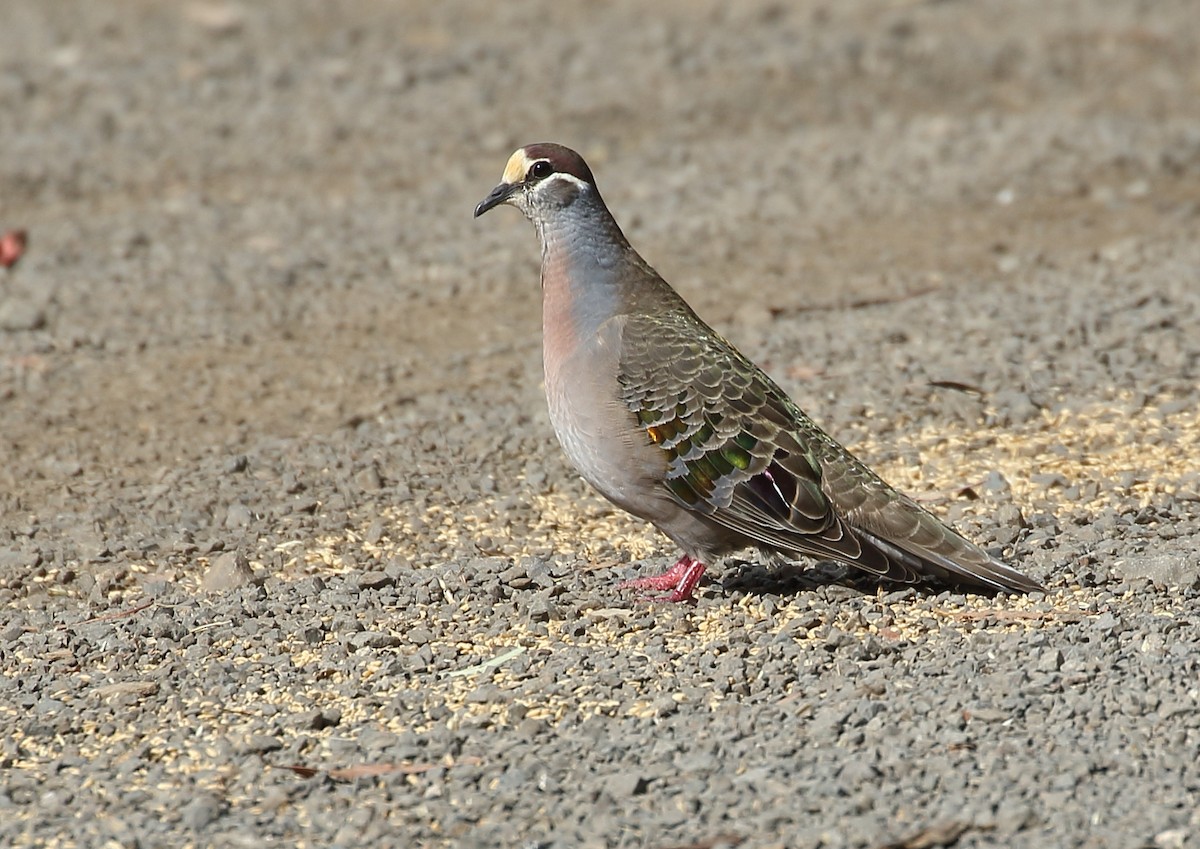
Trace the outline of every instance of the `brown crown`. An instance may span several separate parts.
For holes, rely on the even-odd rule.
[[[556,172],[565,173],[575,177],[595,187],[595,180],[587,164],[580,154],[569,148],[555,143],[534,143],[523,148],[526,159],[530,162],[544,159],[550,162]]]

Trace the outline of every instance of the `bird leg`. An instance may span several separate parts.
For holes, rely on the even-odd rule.
[[[669,589],[673,590],[669,595],[655,598],[658,601],[677,602],[688,601],[692,599],[694,591],[706,569],[705,565],[685,554],[667,571],[659,575],[628,580],[618,584],[617,589],[630,588],[664,590]]]

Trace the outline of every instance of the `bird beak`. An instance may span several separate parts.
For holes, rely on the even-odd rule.
[[[509,183],[502,182],[491,191],[484,200],[477,205],[474,212],[474,217],[478,217],[494,207],[506,202],[523,184],[519,182]]]

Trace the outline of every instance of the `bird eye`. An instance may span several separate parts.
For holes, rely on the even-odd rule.
[[[553,167],[547,160],[539,160],[531,166],[527,174],[527,178],[537,180],[544,179],[553,173]]]

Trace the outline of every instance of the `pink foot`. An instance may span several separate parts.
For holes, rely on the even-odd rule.
[[[676,603],[692,600],[694,591],[706,569],[704,564],[684,554],[670,569],[660,575],[628,580],[617,585],[617,589],[631,588],[661,590],[672,589],[670,595],[652,598],[652,600]]]

